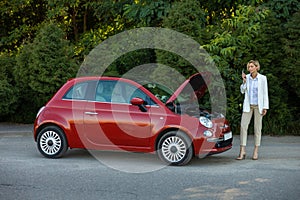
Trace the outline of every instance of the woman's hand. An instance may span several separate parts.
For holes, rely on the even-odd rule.
[[[267,109],[263,109],[262,114],[262,116],[265,116],[267,113]]]
[[[242,74],[243,83],[246,83],[246,75],[243,71]]]

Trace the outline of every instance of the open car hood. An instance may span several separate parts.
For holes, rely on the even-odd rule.
[[[173,94],[168,100],[166,103],[167,104],[174,101],[178,98],[179,95],[184,94],[185,96],[189,95],[189,98],[195,98],[199,99],[203,97],[207,89],[207,84],[209,84],[210,83],[211,73],[207,72],[201,72],[203,73],[198,73],[193,75],[186,80]]]

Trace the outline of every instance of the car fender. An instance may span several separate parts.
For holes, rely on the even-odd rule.
[[[176,125],[169,125],[162,127],[153,138],[154,140],[152,142],[155,151],[157,150],[157,146],[160,139],[163,135],[171,131],[179,131],[185,134],[190,140],[191,141],[193,141],[193,135],[189,130],[182,126]]]
[[[53,125],[57,126],[63,130],[63,131],[66,135],[67,136],[70,131],[70,125],[68,121],[64,118],[58,114],[57,114],[54,112],[49,112],[49,109],[46,107],[43,111],[38,117],[35,121],[34,130],[35,135],[35,139],[36,139],[38,132],[43,128],[49,125]]]

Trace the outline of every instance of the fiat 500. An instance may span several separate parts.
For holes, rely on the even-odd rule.
[[[79,148],[97,150],[115,150],[135,152],[156,153],[161,160],[172,165],[185,165],[195,156],[202,158],[208,155],[224,152],[232,147],[232,133],[228,122],[222,114],[212,114],[207,110],[200,107],[198,103],[207,87],[201,74],[199,73],[190,77],[173,93],[161,85],[153,83],[138,83],[128,79],[113,77],[82,77],[69,80],[62,86],[46,105],[39,110],[34,125],[34,138],[37,143],[37,148],[42,155],[49,158],[57,158],[63,156],[68,149]]]

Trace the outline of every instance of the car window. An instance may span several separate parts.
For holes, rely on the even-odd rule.
[[[169,88],[165,86],[155,83],[149,83],[142,85],[147,89],[153,94],[154,94],[155,97],[164,103],[168,102],[167,101],[171,96],[174,92],[175,91],[173,91]]]
[[[136,97],[140,98],[144,100],[146,105],[156,105],[156,103],[147,95],[141,90],[138,88],[134,86],[129,84],[125,84],[125,88],[127,92],[129,98],[128,101],[129,99],[129,103],[131,99]]]
[[[96,101],[103,102],[111,102],[111,95],[113,88],[115,84],[115,81],[99,81],[96,88],[95,99]]]
[[[78,83],[76,84],[72,87],[68,91],[64,96],[63,99],[71,99],[84,100],[86,96],[88,84],[88,82],[81,82],[83,83]]]
[[[131,99],[135,97],[137,97],[141,98],[149,105],[153,105],[156,103],[149,98],[145,93],[136,87],[128,83],[120,81],[110,81],[104,80],[106,81],[99,81],[97,86],[96,89],[95,100],[99,102],[123,103],[130,104]]]

